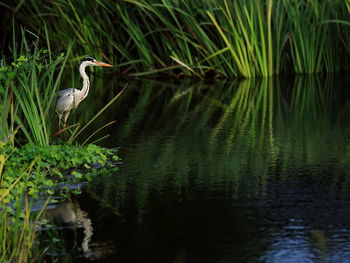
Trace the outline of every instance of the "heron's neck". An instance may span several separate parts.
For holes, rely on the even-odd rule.
[[[82,95],[81,100],[85,99],[88,94],[90,85],[89,78],[85,71],[85,69],[87,65],[81,64],[79,68],[79,70],[80,74],[83,79],[83,87],[80,91],[81,97]]]

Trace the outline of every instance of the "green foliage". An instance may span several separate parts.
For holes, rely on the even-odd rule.
[[[46,49],[42,50],[37,48],[39,39],[37,37],[34,44],[29,43],[29,39],[24,30],[22,31],[21,46],[13,54],[14,61],[9,65],[3,65],[0,70],[0,97],[1,111],[0,122],[1,126],[0,131],[0,138],[4,138],[14,131],[15,125],[21,125],[21,130],[29,142],[40,145],[49,144],[50,140],[50,135],[53,131],[53,116],[55,116],[54,107],[56,92],[61,81],[62,74],[67,58],[63,53],[52,59],[52,54]]]
[[[218,6],[219,12],[216,19],[212,12],[208,11],[208,15],[215,26],[228,49],[237,67],[238,75],[248,78],[253,77],[257,75],[266,77],[274,74],[273,48],[272,35],[272,28],[271,21],[273,2],[270,0],[266,1],[266,11],[261,3],[254,0],[248,0],[245,4],[229,1],[224,1],[224,7]],[[280,33],[274,34],[275,39],[274,43],[280,40]],[[281,54],[281,50],[277,50],[277,54]]]
[[[115,164],[116,160],[119,160],[115,150],[107,149],[91,144],[85,147],[81,147],[72,145],[47,145],[43,146],[27,144],[19,149],[17,148],[3,148],[1,152],[2,156],[8,156],[6,160],[6,165],[0,178],[0,184],[1,186],[0,193],[11,189],[10,193],[3,200],[7,202],[13,201],[16,197],[25,193],[34,198],[38,198],[39,194],[50,195],[62,190],[58,187],[58,183],[73,184],[78,184],[84,181],[92,180],[93,177],[104,173],[108,170],[116,169]],[[32,168],[29,174],[23,167],[28,167],[30,164]],[[20,182],[16,182],[19,174],[22,174]],[[16,185],[12,187],[15,181]]]
[[[0,262],[22,263],[29,262],[37,257],[39,254],[35,245],[35,229],[41,214],[34,216],[34,213],[30,209],[27,199],[19,200],[15,205],[15,210],[7,204],[1,205],[2,212],[0,214]],[[24,207],[22,207],[21,203],[24,203]]]
[[[7,11],[16,10],[15,23],[27,26],[43,39],[50,39],[51,48],[68,47],[73,38],[75,42],[72,52],[75,57],[80,57],[84,54],[103,58],[118,66],[121,73],[131,73],[136,76],[166,72],[174,77],[189,76],[205,77],[209,76],[240,77],[268,76],[286,72],[304,73],[329,72],[349,68],[350,43],[348,22],[349,0],[301,0],[270,0],[208,1],[196,0],[192,1],[182,0],[177,1],[163,0],[135,0],[115,1],[101,0],[92,4],[85,1],[55,0],[53,5],[50,1],[41,2],[31,0],[15,4],[9,5]]]
[[[285,4],[288,17],[289,17],[287,25],[289,32],[291,32],[290,43],[290,51],[292,58],[294,70],[297,73],[312,73],[324,71],[330,72],[340,70],[340,62],[341,56],[337,47],[341,46],[339,31],[339,25],[335,24],[323,23],[322,22],[337,16],[335,9],[339,3],[339,1],[286,1]]]
[[[16,172],[16,177],[10,179],[6,178],[7,186],[3,178],[9,174],[5,172],[5,163],[8,165],[6,156],[1,151],[0,156],[0,179],[1,177],[0,199],[0,262],[13,262],[20,263],[28,262],[35,259],[38,255],[37,248],[35,245],[35,228],[47,204],[47,202],[43,205],[40,211],[34,214],[31,210],[31,205],[24,193],[27,191],[28,185],[28,179],[33,167],[33,161],[27,168],[18,168]],[[18,192],[18,188],[21,188],[23,192]],[[10,199],[12,203],[8,203]]]

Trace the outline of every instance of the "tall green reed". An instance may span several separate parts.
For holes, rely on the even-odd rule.
[[[0,110],[1,114],[0,115],[0,141],[6,141],[8,137],[9,140],[11,136],[11,135],[15,130],[15,117],[17,113],[17,109],[18,109],[13,102],[13,93],[10,89],[6,88],[5,90],[5,88],[1,90],[0,97],[0,103],[1,101]],[[5,78],[5,82],[3,87],[8,87],[10,84],[12,80],[8,79],[8,74],[7,74],[3,72],[0,75],[0,81]],[[4,67],[0,68],[4,70]]]
[[[226,46],[227,46],[240,75],[249,78],[257,75],[264,76],[269,76],[274,74],[273,48],[272,29],[272,19],[273,1],[270,0],[266,2],[266,7],[263,7],[260,1],[256,2],[251,0],[244,3],[224,1],[224,6],[217,7],[220,11],[215,18],[213,12],[207,11],[208,15],[218,31]],[[281,52],[277,51],[278,55]]]
[[[2,114],[1,119],[2,125],[2,137],[11,130],[13,131],[14,127],[14,123],[21,126],[21,130],[25,136],[28,142],[41,145],[49,144],[51,135],[54,129],[55,118],[54,107],[56,92],[60,84],[64,67],[67,59],[63,54],[53,58],[49,50],[43,50],[38,48],[38,44],[39,38],[30,32],[22,29],[22,35],[21,40],[13,49],[13,57],[17,60],[6,67],[7,76],[11,76],[10,81],[6,80],[6,75],[3,75],[2,83],[5,85],[2,87],[3,93],[0,97],[2,104]],[[35,37],[32,44],[31,37]],[[70,53],[70,46],[67,52]],[[10,124],[7,123],[10,117]],[[48,41],[47,46],[50,46]]]
[[[320,72],[324,70],[328,72],[330,71],[339,70],[340,66],[339,65],[340,54],[337,52],[338,48],[334,48],[334,46],[340,46],[337,40],[338,33],[337,30],[337,25],[332,25],[321,22],[333,16],[336,13],[333,5],[337,4],[333,1],[285,1],[286,8],[288,16],[288,28],[291,33],[290,42],[290,47],[294,70],[297,73],[311,73]],[[330,44],[330,39],[332,40]]]
[[[27,25],[43,39],[48,36],[55,47],[67,47],[74,38],[75,44],[71,52],[75,58],[84,54],[94,56],[102,55],[104,59],[118,65],[120,74],[131,73],[136,76],[161,73],[167,73],[174,77],[188,76],[207,77],[240,77],[269,76],[286,72],[304,73],[329,72],[347,68],[349,63],[347,56],[342,56],[342,51],[349,50],[348,29],[340,26],[338,22],[324,24],[324,21],[348,21],[347,0],[304,0],[300,1],[292,0],[205,1],[129,0],[113,2],[105,0],[98,1],[92,5],[85,1],[55,0],[55,4],[30,0],[11,7],[16,13],[16,22]],[[41,29],[47,25],[47,34]]]

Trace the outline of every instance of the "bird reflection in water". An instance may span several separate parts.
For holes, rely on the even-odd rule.
[[[113,241],[101,242],[90,242],[93,235],[93,224],[87,212],[81,209],[78,203],[60,203],[52,209],[48,209],[46,212],[46,218],[52,221],[58,222],[58,224],[67,225],[76,229],[83,228],[83,232],[84,236],[81,242],[81,248],[83,252],[83,256],[86,258],[93,259],[103,258],[105,256],[115,253],[115,245]]]

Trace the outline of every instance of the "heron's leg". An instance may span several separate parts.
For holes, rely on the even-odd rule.
[[[61,127],[61,121],[62,117],[63,117],[61,113],[58,113],[58,131]]]
[[[64,111],[63,121],[64,119],[64,127],[68,126],[67,125],[67,120],[70,113],[70,111],[66,111],[65,113]]]

